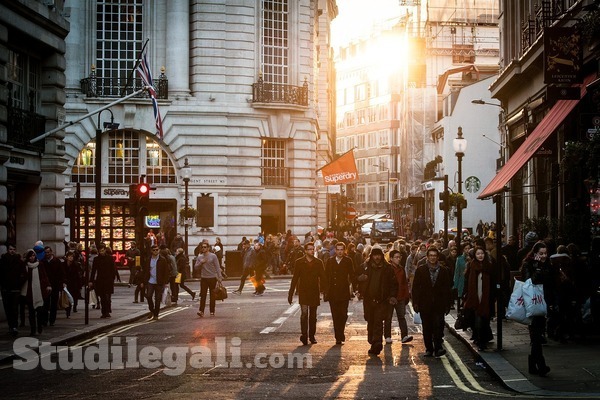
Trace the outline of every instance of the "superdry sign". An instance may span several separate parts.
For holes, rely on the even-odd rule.
[[[344,154],[334,161],[326,165],[320,169],[324,180],[324,185],[333,185],[350,183],[358,181],[358,174],[352,149],[350,151]]]

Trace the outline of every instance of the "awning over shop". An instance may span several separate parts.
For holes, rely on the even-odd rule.
[[[580,100],[559,100],[555,104],[524,142],[517,150],[500,171],[485,188],[477,199],[484,199],[492,196],[497,193],[502,192],[505,186],[523,166],[526,163],[531,159],[536,152],[576,106]],[[580,99],[584,97],[587,92],[586,87],[596,76],[588,76],[581,85],[580,94]]]
[[[366,214],[364,215],[363,215],[357,218],[357,220],[361,220],[361,221],[363,220],[372,219],[373,214]]]
[[[387,214],[376,214],[374,215],[369,219],[377,220],[378,219],[385,218]]]

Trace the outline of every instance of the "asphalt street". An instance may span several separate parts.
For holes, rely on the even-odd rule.
[[[228,280],[229,298],[223,302],[217,302],[216,316],[197,317],[198,300],[193,301],[187,293],[182,294],[177,305],[163,310],[159,321],[148,321],[143,314],[144,305],[132,304],[133,288],[116,287],[113,318],[118,315],[117,308],[136,307],[139,317],[68,342],[68,348],[40,348],[41,357],[34,352],[22,353],[20,358],[0,365],[1,398],[21,399],[42,396],[49,398],[99,398],[108,399],[137,398],[175,399],[205,397],[220,399],[296,398],[300,399],[343,398],[353,399],[402,398],[443,398],[478,399],[484,396],[511,398],[516,394],[507,390],[478,360],[463,343],[450,334],[446,334],[447,355],[439,359],[423,357],[424,349],[419,328],[409,317],[409,328],[416,339],[407,345],[399,342],[397,323],[394,323],[394,342],[385,346],[383,353],[377,357],[367,355],[366,324],[363,318],[362,303],[355,300],[350,305],[345,344],[341,346],[335,344],[328,303],[319,306],[317,344],[305,346],[299,342],[299,305],[286,303],[289,279],[274,279],[267,283],[265,296],[254,297],[250,285],[241,296],[230,294],[238,282]],[[90,310],[92,322],[98,320],[97,310]],[[198,291],[198,282],[191,282],[192,288]],[[51,355],[49,349],[59,351]]]

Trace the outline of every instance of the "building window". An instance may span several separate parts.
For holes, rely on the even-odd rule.
[[[97,31],[96,50],[97,76],[104,79],[104,96],[120,96],[120,90],[124,87],[140,51],[144,40],[142,33],[142,22],[143,0],[97,0],[96,6],[97,12]]]
[[[368,184],[367,189],[367,202],[376,202],[378,201],[377,192],[378,187],[377,184]]]
[[[167,154],[152,137],[146,136],[146,168],[147,182],[152,184],[161,183],[176,183],[176,176],[174,167],[167,155]]]
[[[103,182],[114,184],[129,184],[139,182],[140,175],[146,175],[146,182],[153,184],[159,183],[164,184],[176,184],[175,168],[167,154],[153,138],[137,131],[125,130],[109,131],[102,138],[103,142],[108,151],[108,156],[103,157],[103,162],[108,162],[108,176],[103,178]],[[71,178],[72,182],[89,183],[95,183],[96,143],[94,139],[81,150],[73,166]]]
[[[8,106],[17,109],[35,112],[39,107],[40,98],[39,94],[40,76],[40,67],[38,62],[33,58],[25,54],[10,50],[8,51],[7,76],[9,94],[9,101]]]
[[[279,139],[262,139],[261,159],[262,179],[262,184],[266,186],[287,186],[289,181],[288,176],[288,170],[285,166],[286,154],[285,150],[287,141]]]
[[[289,54],[288,21],[289,15],[288,0],[262,0],[262,7],[263,22],[262,27],[262,69],[264,82],[278,84],[288,84]]]
[[[140,169],[140,145],[139,134],[130,131],[122,130],[123,131],[111,132],[108,134],[109,144],[109,155],[108,159],[109,171],[109,183],[135,183],[139,181]]]
[[[94,183],[95,179],[95,157],[96,151],[95,140],[93,140],[84,147],[78,156],[73,167],[72,174],[72,182],[77,183]]]
[[[365,203],[366,199],[365,198],[365,185],[363,184],[357,184],[357,186],[356,199],[358,203]]]

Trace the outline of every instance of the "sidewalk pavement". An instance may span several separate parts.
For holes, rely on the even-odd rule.
[[[496,351],[497,341],[491,342],[486,351],[478,351],[476,346],[469,340],[472,333],[453,329],[457,311],[453,310],[446,318],[448,330],[464,342],[483,363],[485,367],[500,379],[507,388],[526,395],[551,396],[563,398],[600,398],[600,337],[594,336],[577,342],[573,341],[563,344],[549,339],[543,350],[546,361],[552,371],[545,377],[528,374],[529,337],[527,326],[506,320],[502,321],[502,350]],[[64,310],[58,312],[56,323],[54,327],[45,327],[42,334],[36,336],[40,341],[49,342],[53,345],[69,343],[95,333],[106,332],[112,327],[142,319],[149,315],[147,303],[133,303],[134,287],[128,288],[126,284],[115,285],[115,292],[112,299],[113,311],[109,319],[100,319],[100,310],[89,308],[89,325],[84,325],[84,304],[80,303],[79,312],[73,313],[68,320]],[[4,322],[0,337],[0,362],[7,361],[14,357],[13,346],[14,338],[6,332]],[[186,292],[180,294],[179,305],[191,303],[191,299]],[[29,326],[20,329],[19,337],[25,337],[29,332]],[[497,324],[494,320],[492,327],[495,341]],[[236,281],[236,277],[227,280]]]
[[[547,364],[551,369],[550,373],[545,377],[529,374],[528,369],[528,356],[530,352],[528,327],[513,321],[507,320],[502,320],[502,349],[497,351],[497,321],[492,321],[492,330],[494,334],[494,339],[485,351],[479,351],[474,343],[470,341],[471,332],[453,329],[456,318],[456,310],[452,310],[446,318],[446,323],[449,331],[464,342],[481,360],[485,366],[489,370],[501,380],[506,387],[522,394],[542,396],[550,396],[562,398],[600,398],[600,337],[594,336],[564,344],[548,339],[548,343],[542,347]]]
[[[55,325],[44,327],[42,333],[35,336],[40,342],[48,342],[52,345],[64,344],[92,334],[107,331],[112,327],[131,322],[149,316],[147,303],[133,303],[134,287],[128,288],[126,284],[115,285],[115,289],[112,299],[112,309],[111,318],[101,319],[101,310],[89,308],[89,324],[85,325],[84,301],[80,299],[77,313],[72,312],[70,318],[66,319],[66,313],[63,309],[58,311]],[[4,321],[0,330],[0,362],[4,362],[14,357],[13,347],[14,337],[7,333],[7,325]],[[19,328],[19,337],[25,337],[29,335],[28,313],[26,309],[26,326]]]

